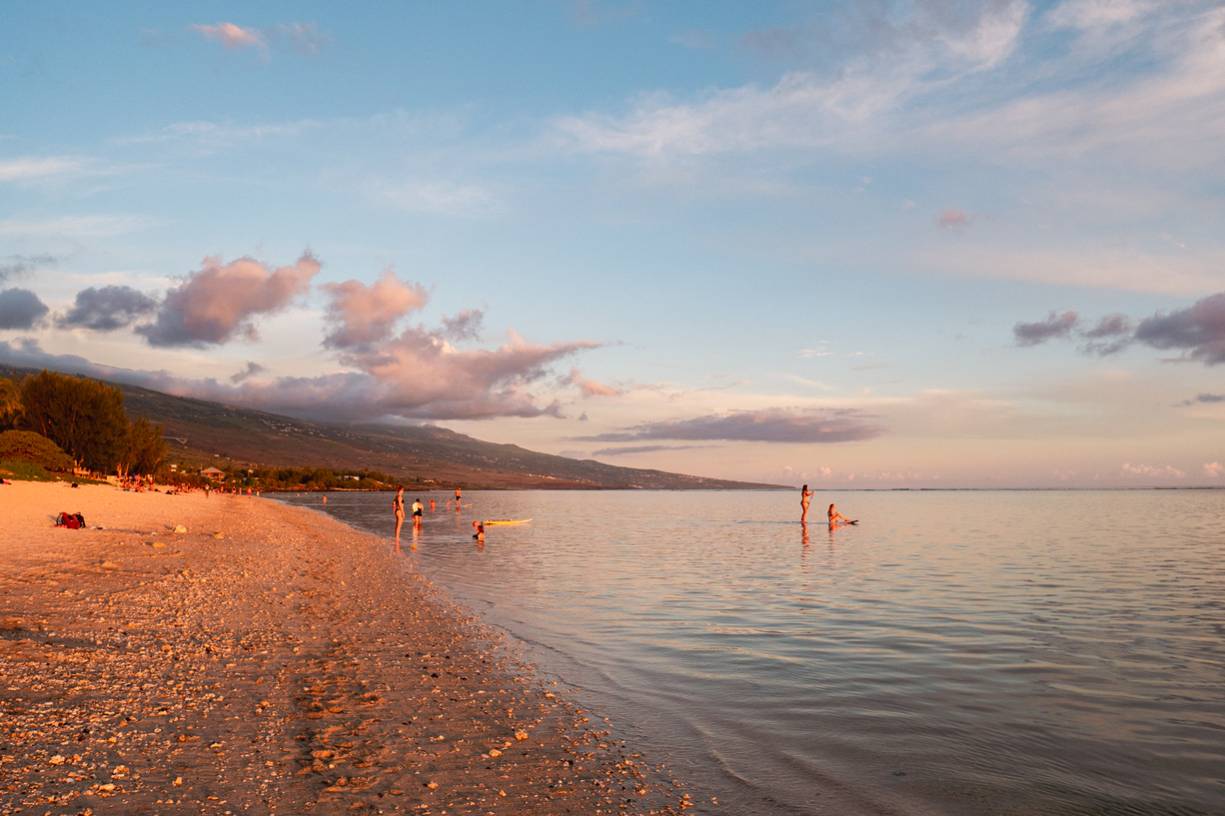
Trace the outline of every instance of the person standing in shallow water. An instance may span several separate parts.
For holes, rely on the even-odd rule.
[[[813,492],[809,490],[808,484],[802,486],[801,499],[801,523],[806,524],[809,509]]]
[[[405,511],[404,488],[399,486],[393,500],[393,508],[395,516],[395,540],[399,542],[401,530],[405,517]]]
[[[412,513],[414,528],[421,528],[424,506],[419,498],[412,503]]]

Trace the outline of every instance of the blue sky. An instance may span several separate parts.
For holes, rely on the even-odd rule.
[[[1225,477],[1225,297],[1225,102],[1225,6],[1216,1],[866,2],[409,4],[351,9],[329,4],[6,4],[0,50],[0,359],[126,378],[177,392],[326,418],[435,422],[484,438],[621,464],[834,488],[851,486],[1219,484]]]

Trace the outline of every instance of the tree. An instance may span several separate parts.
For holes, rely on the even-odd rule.
[[[118,464],[119,476],[154,474],[160,467],[166,455],[166,446],[162,427],[142,417],[131,423],[128,428],[123,451]]]
[[[19,423],[22,411],[21,394],[19,384],[13,380],[5,378],[0,378],[0,430],[15,428]]]
[[[128,433],[128,420],[124,410],[122,393],[116,387],[82,377],[57,374],[45,371],[23,379],[21,386],[22,422],[25,427],[40,433],[58,444],[81,466],[97,472],[111,471],[117,465],[124,450]]]

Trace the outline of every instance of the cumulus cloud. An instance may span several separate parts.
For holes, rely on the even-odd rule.
[[[220,22],[216,24],[194,24],[190,27],[205,38],[219,43],[228,49],[255,48],[266,53],[267,49],[267,43],[261,32],[255,28],[246,28],[231,22]]]
[[[1131,318],[1120,314],[1106,315],[1091,329],[1081,329],[1079,317],[1075,311],[1051,312],[1045,320],[1032,323],[1016,323],[1013,330],[1018,345],[1031,346],[1056,338],[1067,338],[1075,332],[1087,341],[1080,347],[1082,352],[1103,355],[1116,353],[1136,341],[1161,350],[1177,350],[1183,352],[1182,360],[1199,361],[1209,366],[1225,363],[1225,291],[1202,299],[1187,308],[1153,315],[1136,324]]]
[[[649,453],[711,448],[717,446],[709,445],[642,445],[640,446],[631,446],[604,448],[593,451],[591,455],[595,457],[613,457],[617,456],[645,454]]]
[[[129,286],[112,285],[101,287],[90,287],[77,293],[74,304],[67,312],[60,316],[57,322],[59,326],[67,328],[84,328],[97,331],[112,331],[129,325],[151,313],[157,308],[157,300]]]
[[[563,384],[576,386],[584,398],[597,397],[607,397],[618,396],[622,394],[621,390],[589,378],[584,377],[578,368],[572,368],[567,376],[562,379]]]
[[[950,208],[941,212],[936,221],[937,225],[943,229],[962,229],[968,227],[971,221],[970,214],[960,209]]]
[[[0,330],[31,329],[43,319],[49,310],[37,295],[28,290],[19,288],[10,288],[0,292]]]
[[[1067,338],[1080,322],[1076,311],[1066,311],[1062,313],[1057,313],[1052,311],[1045,320],[1029,323],[1019,322],[1014,325],[1013,332],[1017,345],[1024,346],[1031,346],[1040,344],[1054,338]]]
[[[167,293],[154,322],[136,329],[154,346],[204,346],[222,344],[238,336],[253,340],[258,336],[253,321],[256,316],[279,311],[308,290],[311,280],[320,270],[320,263],[308,253],[302,255],[294,264],[270,270],[264,263],[245,257],[224,265],[218,257],[205,258],[201,269],[188,275],[182,284]]]
[[[54,256],[47,254],[40,254],[36,255],[6,255],[0,263],[0,283],[12,278],[19,277],[37,269],[56,264],[59,260]]]
[[[873,416],[854,409],[809,410],[763,409],[704,416],[688,419],[662,421],[637,425],[624,430],[585,437],[590,440],[613,442],[648,440],[713,440],[788,443],[831,443],[866,440],[880,436],[884,431]]]
[[[1121,472],[1124,476],[1150,478],[1173,479],[1180,479],[1186,476],[1185,472],[1170,465],[1156,465],[1124,463],[1121,468]]]
[[[1187,358],[1200,361],[1207,365],[1225,364],[1225,291],[1202,299],[1188,308],[1165,314],[1157,314],[1140,322],[1135,331],[1135,339],[1157,349],[1183,351]]]
[[[323,343],[330,348],[345,349],[384,340],[390,336],[397,321],[412,311],[421,309],[427,303],[428,295],[421,286],[400,281],[389,268],[378,281],[368,286],[356,280],[322,285],[330,300],[326,319],[333,326]]]
[[[0,341],[0,360],[16,366],[52,368],[137,385],[169,393],[322,420],[370,421],[390,416],[414,420],[482,419],[507,416],[523,417],[558,416],[561,410],[557,401],[542,404],[531,387],[545,378],[550,364],[599,344],[583,341],[534,345],[513,334],[501,347],[457,352],[437,333],[416,326],[373,348],[341,354],[341,360],[350,370],[310,377],[242,378],[239,382],[184,378],[165,371],[142,371],[99,365],[79,356],[48,353],[30,338],[12,343]]]
[[[266,371],[266,367],[258,363],[249,360],[244,368],[230,377],[230,382],[237,384],[241,383],[250,378]]]

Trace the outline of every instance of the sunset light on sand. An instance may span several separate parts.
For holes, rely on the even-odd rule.
[[[1208,814],[1225,811],[1225,50],[1225,0],[603,0],[185,3],[0,0],[0,816],[363,814],[815,816],[1030,816]]]

